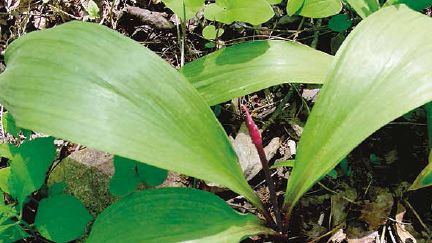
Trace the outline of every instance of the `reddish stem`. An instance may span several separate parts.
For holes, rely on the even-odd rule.
[[[253,120],[246,106],[241,105],[241,107],[245,113],[245,121],[252,141],[256,148],[261,162],[268,186],[270,194],[270,199],[272,203],[276,219],[276,223],[277,227],[280,232],[282,231],[283,227],[281,216],[277,200],[274,181],[273,181],[268,163],[263,147],[261,134],[257,126]]]

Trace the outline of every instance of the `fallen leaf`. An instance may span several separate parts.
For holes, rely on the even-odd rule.
[[[379,239],[379,235],[378,231],[375,231],[361,238],[355,239],[348,239],[347,242],[350,243],[373,243],[380,242]]]
[[[389,192],[388,188],[372,187],[370,190],[370,196],[371,200],[365,201],[362,206],[360,219],[367,223],[369,230],[377,230],[380,226],[385,225],[390,214],[393,206],[393,194]]]
[[[397,233],[397,236],[400,238],[401,242],[406,242],[417,243],[416,239],[412,236],[410,232],[405,228],[405,224],[403,222],[404,216],[406,212],[405,208],[400,204],[398,204],[398,206],[397,213],[395,218],[396,220],[395,225]]]
[[[331,196],[331,211],[332,223],[333,227],[335,227],[341,224],[345,223],[346,218],[348,213],[347,208],[348,207],[350,203],[347,199],[347,198],[352,200],[354,201],[357,197],[357,193],[355,189],[350,187],[347,185],[345,185],[345,190]]]
[[[289,149],[291,155],[295,155],[296,153],[296,142],[293,140],[288,140],[287,145]]]
[[[47,28],[47,24],[48,20],[46,17],[39,15],[40,16],[35,15],[32,22],[34,27],[37,29],[42,30],[40,29],[45,29]]]
[[[316,99],[319,93],[320,89],[304,89],[302,93],[302,96],[305,100],[315,102]]]
[[[339,229],[336,233],[331,236],[331,238],[326,242],[331,243],[340,243],[345,242],[346,238],[346,234],[345,234],[343,229]]]
[[[290,122],[290,124],[292,128],[298,137],[302,137],[301,136],[303,132],[304,128],[297,124],[293,122]]]

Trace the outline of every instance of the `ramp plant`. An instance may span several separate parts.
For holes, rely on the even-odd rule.
[[[305,17],[316,18],[320,18],[332,16],[338,14],[342,9],[344,3],[347,4],[354,9],[357,14],[362,18],[365,18],[374,12],[378,11],[381,7],[378,0],[289,0],[287,4],[287,14],[292,15],[297,14]],[[384,7],[399,4],[405,4],[411,8],[415,10],[419,11],[428,7],[432,5],[432,0],[387,0],[383,5]]]
[[[180,71],[175,70],[159,57],[141,45],[105,27],[90,23],[72,22],[51,29],[28,34],[13,42],[5,52],[6,71],[0,75],[0,101],[15,118],[18,126],[47,134],[115,154],[119,163],[129,160],[181,173],[225,186],[249,200],[266,218],[265,222],[253,214],[240,214],[214,194],[189,188],[150,189],[130,194],[108,208],[96,218],[87,242],[237,242],[251,235],[263,234],[287,237],[285,229],[287,220],[275,226],[265,207],[244,178],[235,153],[224,131],[209,106],[274,85],[287,82],[323,83],[323,88],[307,122],[288,184],[282,212],[287,219],[301,196],[321,178],[332,170],[351,150],[375,131],[397,117],[432,100],[432,79],[430,73],[432,62],[432,19],[410,9],[403,4],[382,8],[364,19],[352,32],[334,57],[294,42],[264,41],[242,44],[221,50],[184,66]],[[26,186],[14,193],[9,184],[3,190],[18,199],[15,207],[20,208],[29,194],[38,188],[39,182],[27,190],[27,180],[22,180]],[[40,216],[36,227],[44,237],[61,242],[73,236],[54,238],[49,232],[53,224],[44,223],[45,217]],[[3,226],[17,223],[6,212],[1,213]],[[43,202],[39,206],[44,213],[50,205],[64,205],[58,202]],[[9,173],[16,165],[13,156],[10,167],[0,170],[3,175]],[[44,200],[73,200],[66,196],[54,196]],[[133,180],[144,180],[137,170]],[[81,224],[90,219],[82,212]],[[2,156],[11,156],[7,149],[2,149]],[[139,168],[133,163],[126,168]],[[132,191],[118,191],[122,195]]]

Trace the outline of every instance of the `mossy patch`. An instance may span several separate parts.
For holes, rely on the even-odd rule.
[[[107,175],[95,168],[84,165],[70,158],[66,158],[57,165],[50,175],[48,182],[48,187],[58,182],[64,181],[66,184],[66,192],[73,195],[83,202],[86,207],[94,217],[101,213],[104,209],[116,201],[116,197],[110,195],[108,188],[110,179],[110,175]]]

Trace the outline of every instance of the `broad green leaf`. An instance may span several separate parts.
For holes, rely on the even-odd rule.
[[[259,200],[244,178],[235,153],[222,127],[218,122],[210,108],[189,82],[179,73],[162,59],[141,45],[106,27],[95,24],[79,22],[70,22],[54,28],[28,34],[13,42],[6,51],[5,56],[7,68],[0,76],[0,101],[14,116],[19,126],[65,139],[97,149],[165,169],[174,171],[222,185],[244,196],[260,208]]]
[[[421,172],[417,177],[409,189],[410,190],[415,190],[430,186],[432,185],[432,151],[430,151],[429,156],[429,162],[428,164]]]
[[[380,6],[378,0],[345,0],[356,12],[360,17],[364,19],[365,18],[375,12],[379,10]]]
[[[142,183],[148,186],[156,186],[161,184],[166,179],[168,171],[154,167],[140,162],[117,156],[114,156],[114,162],[115,172],[110,182],[109,189],[112,194],[116,196],[125,196],[135,191],[138,185]]]
[[[305,17],[316,18],[322,18],[331,16],[339,13],[342,9],[342,4],[340,0],[289,0],[287,6],[287,14],[292,15],[297,14]]]
[[[331,16],[339,13],[342,9],[342,4],[340,0],[304,0],[304,2],[297,14],[305,17],[314,18],[322,18]]]
[[[432,100],[432,80],[430,74],[430,68],[432,64],[432,36],[430,32],[432,25],[432,19],[414,11],[403,5],[384,8],[373,14],[359,24],[348,37],[337,54],[317,101],[308,120],[300,141],[297,152],[296,163],[288,182],[285,204],[291,210],[300,197],[317,181],[335,167],[349,152],[370,135],[384,125],[407,112]]]
[[[303,5],[305,1],[306,0],[289,0],[287,4],[287,11],[288,15],[293,15],[297,13],[301,8]]]
[[[203,37],[208,40],[213,40],[217,38],[218,38],[223,35],[224,31],[224,30],[220,28],[221,29],[215,29],[217,28],[213,25],[208,25],[203,29],[202,33]]]
[[[9,185],[8,180],[9,182],[10,172],[10,167],[8,167],[0,169],[0,188],[2,191],[7,193],[10,194]],[[1,200],[3,200],[2,196],[0,199]]]
[[[199,11],[204,7],[204,0],[162,0],[162,2],[176,14],[179,18],[184,20],[188,20],[194,17],[197,13]]]
[[[17,150],[10,163],[10,174],[8,182],[9,190],[11,195],[18,200],[20,206],[23,204],[27,196],[36,191],[43,185],[47,172],[54,160],[56,155],[56,150],[53,142],[54,138],[49,137],[45,138],[38,138],[34,140],[24,142]]]
[[[40,201],[34,224],[41,235],[49,240],[57,242],[68,242],[78,238],[84,234],[87,225],[92,219],[92,217],[82,203],[76,198],[70,195],[65,194],[61,194]]]
[[[432,0],[389,0],[383,5],[386,6],[398,4],[405,4],[411,8],[418,11],[422,10],[428,7],[432,6]]]
[[[18,137],[20,130],[16,125],[15,121],[11,114],[9,112],[5,112],[2,117],[2,125],[4,129],[4,131],[10,134],[15,137]]]
[[[99,215],[94,224],[87,243],[100,242],[204,242],[238,242],[247,236],[259,234],[272,234],[271,230],[264,227],[256,216],[240,214],[228,206],[225,201],[211,193],[189,188],[165,188],[161,189],[150,189],[135,193],[118,201]]]
[[[293,82],[294,83],[322,83],[332,60],[332,56],[309,47],[295,42],[279,41],[256,41],[236,45],[222,49],[185,65],[181,70],[184,75],[194,86],[209,105],[213,105],[263,89],[277,84]]]
[[[256,0],[252,1],[248,0],[238,0],[234,1],[220,0],[216,0],[216,3],[213,3],[206,6],[204,13],[205,18],[209,20],[221,22],[226,24],[230,24],[235,21],[245,22],[254,25],[258,25],[266,22],[273,17],[274,13],[272,8],[270,4],[265,0]]]
[[[6,158],[8,159],[12,159],[13,156],[16,151],[16,147],[14,145],[6,143],[2,143],[1,145],[0,143],[0,157]]]
[[[338,32],[342,32],[346,30],[352,26],[352,22],[347,15],[343,14],[340,14],[333,16],[329,21],[328,27],[332,30]]]

